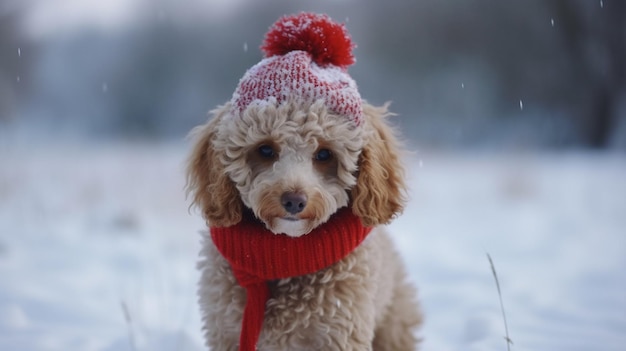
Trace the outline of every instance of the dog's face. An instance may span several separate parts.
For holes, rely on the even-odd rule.
[[[242,114],[241,118],[225,118],[218,128],[214,147],[222,152],[222,162],[226,173],[236,186],[242,202],[273,232],[296,236],[305,234],[328,220],[331,215],[349,203],[349,189],[355,185],[358,158],[363,146],[363,130],[345,118],[329,113],[322,102],[308,107],[293,106],[285,103],[277,108],[272,105],[251,105]]]
[[[350,205],[354,214],[360,217],[363,224],[369,226],[387,223],[403,208],[405,191],[402,168],[399,162],[397,143],[390,129],[384,121],[386,107],[378,108],[364,104],[364,119],[360,126],[344,117],[329,112],[323,102],[319,101],[309,106],[260,104],[252,103],[238,116],[232,116],[229,103],[213,111],[215,117],[205,125],[196,128],[194,132],[196,139],[188,167],[187,188],[194,195],[193,202],[202,208],[204,216],[211,226],[224,227],[240,222],[245,206],[274,233],[282,233],[296,237],[306,234],[329,219],[339,208]]]

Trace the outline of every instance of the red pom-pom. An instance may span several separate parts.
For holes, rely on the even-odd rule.
[[[328,16],[310,13],[302,13],[297,15],[282,17],[272,26],[266,35],[265,40],[261,48],[267,57],[286,54],[297,50],[309,52],[314,62],[321,66],[330,64],[344,68],[356,62],[351,52],[354,46],[344,25],[333,22]]]

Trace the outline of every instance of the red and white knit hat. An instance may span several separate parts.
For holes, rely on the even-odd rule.
[[[237,86],[231,101],[234,113],[240,114],[253,102],[280,104],[284,102],[292,102],[313,103],[320,99],[324,100],[326,106],[331,112],[346,117],[357,125],[361,123],[363,113],[360,98],[355,81],[347,74],[347,67],[355,62],[352,52],[354,46],[344,26],[333,21],[326,15],[306,13],[283,17],[271,26],[261,48],[265,54],[265,58],[247,71]]]

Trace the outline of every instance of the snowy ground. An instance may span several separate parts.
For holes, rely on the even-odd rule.
[[[418,286],[426,317],[423,350],[505,350],[504,330],[496,288],[485,253],[492,255],[500,280],[513,350],[561,351],[586,350],[626,350],[626,158],[617,154],[528,154],[524,155],[416,154],[410,169],[412,200],[404,215],[391,226],[413,279]],[[197,213],[188,213],[183,190],[183,165],[187,150],[185,145],[147,145],[24,147],[0,142],[0,350],[14,351],[42,350],[120,351],[124,350],[179,351],[203,350],[195,294],[195,265],[203,223]]]

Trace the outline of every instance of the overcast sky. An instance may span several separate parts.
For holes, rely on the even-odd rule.
[[[65,34],[79,29],[92,28],[100,30],[113,31],[122,29],[146,19],[155,19],[173,18],[185,22],[196,20],[209,20],[213,18],[221,18],[238,7],[244,0],[185,0],[181,1],[163,0],[63,0],[33,0],[26,7],[24,30],[32,39],[44,38],[50,35]]]

